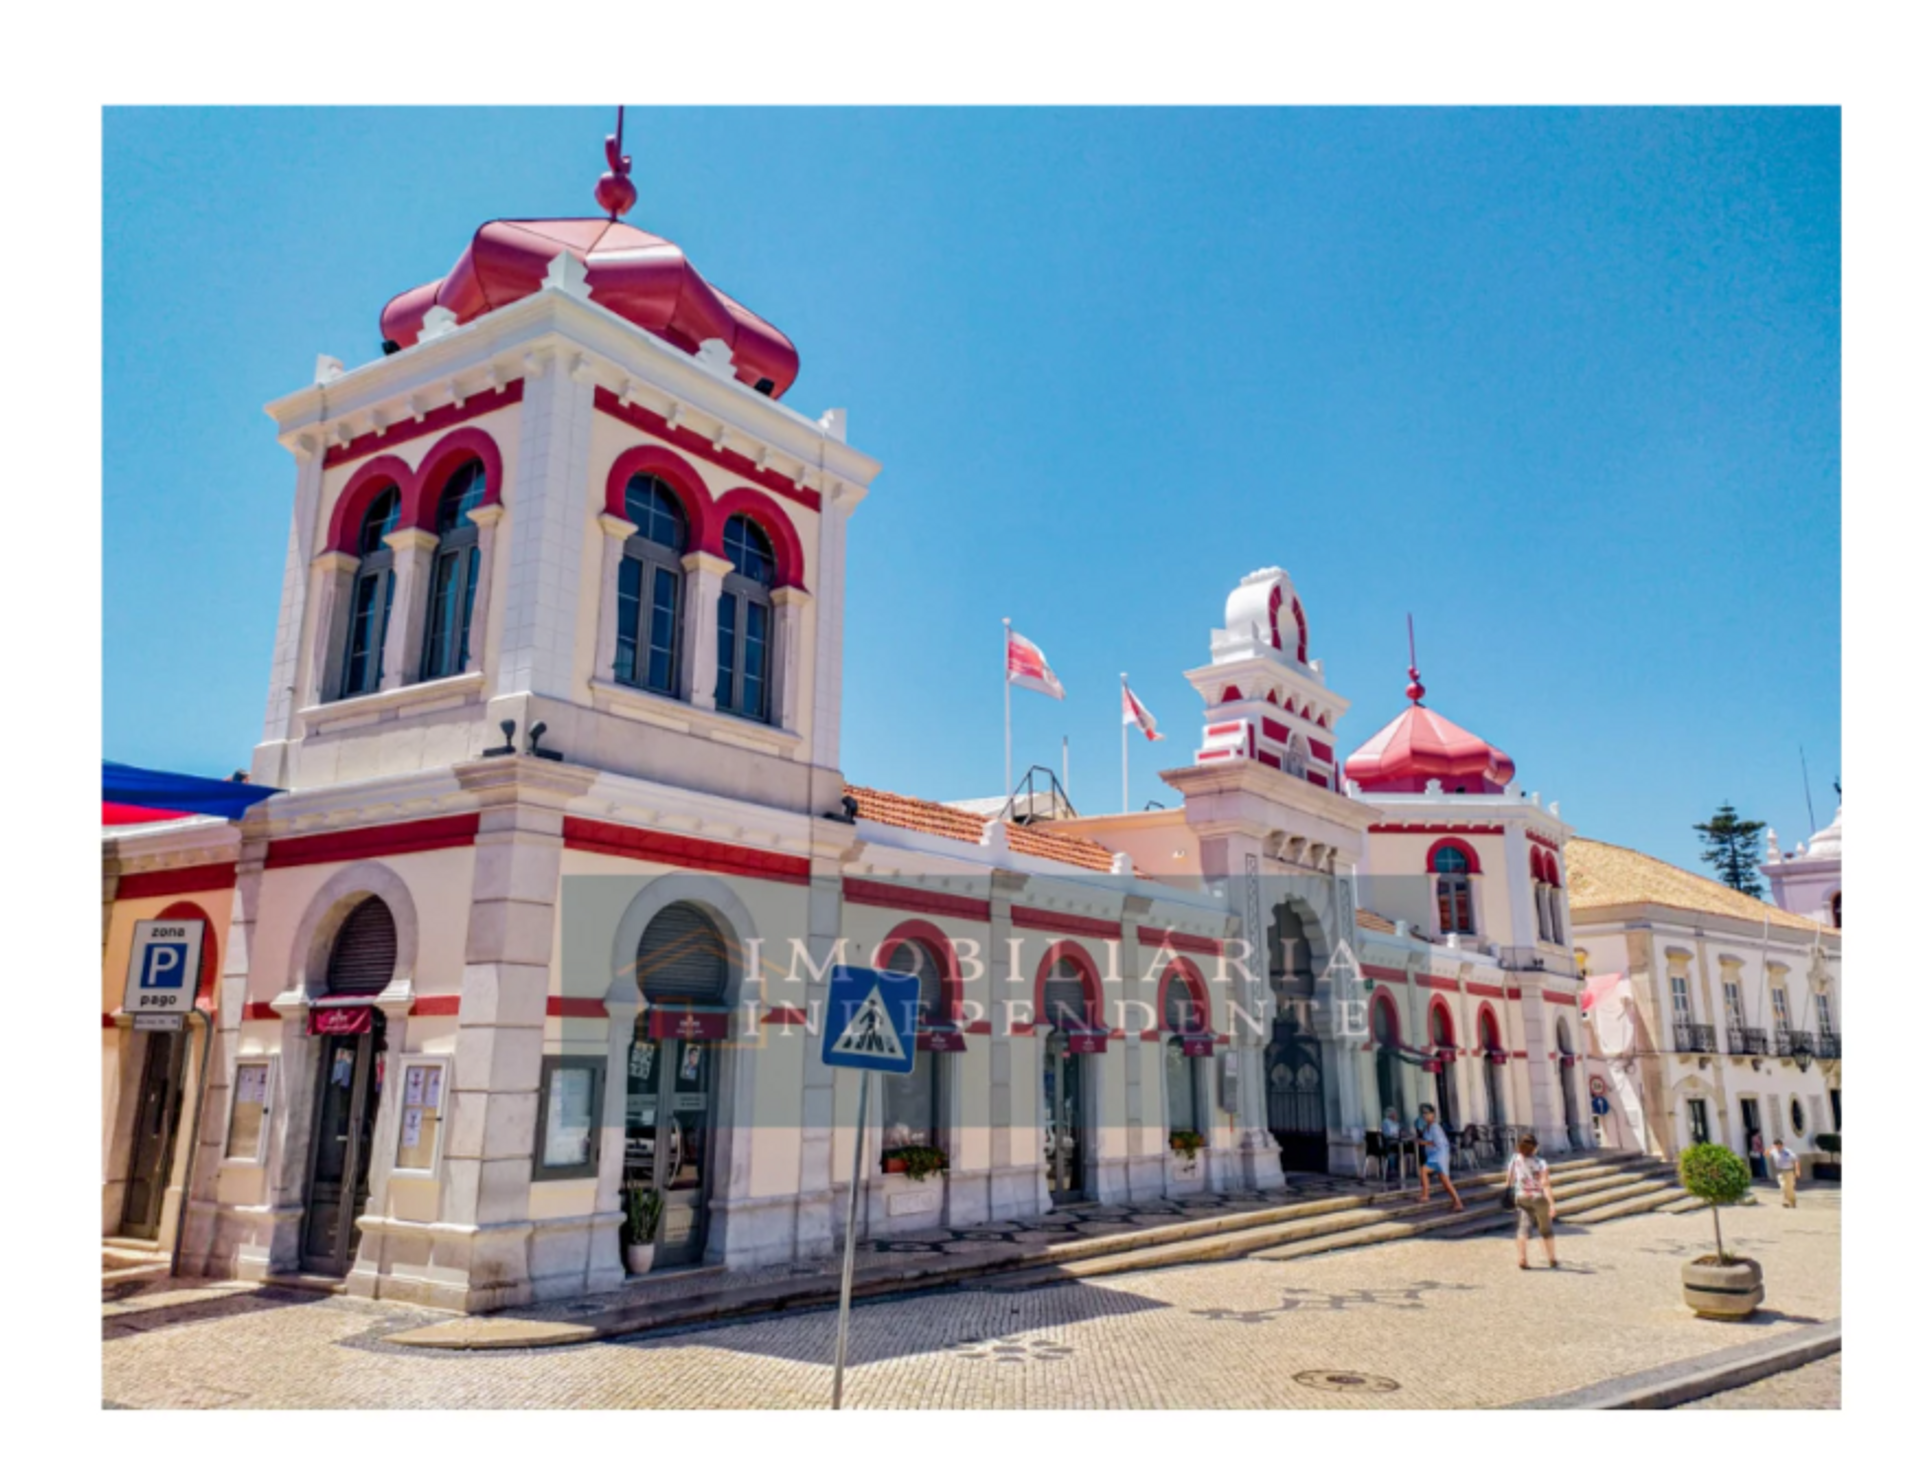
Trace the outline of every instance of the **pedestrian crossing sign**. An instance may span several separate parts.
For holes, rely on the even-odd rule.
[[[823,1025],[823,1060],[827,1065],[898,1074],[911,1073],[915,1058],[919,991],[919,982],[915,976],[859,967],[835,966],[830,975],[828,1006]]]

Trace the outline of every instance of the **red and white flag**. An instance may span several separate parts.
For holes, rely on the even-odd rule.
[[[1064,688],[1052,671],[1039,647],[1029,640],[1009,629],[1007,633],[1007,679],[1013,685],[1033,690],[1057,699],[1064,699]]]
[[[1123,725],[1138,726],[1148,741],[1162,740],[1164,735],[1157,732],[1155,720],[1123,680],[1122,686],[1123,706]]]

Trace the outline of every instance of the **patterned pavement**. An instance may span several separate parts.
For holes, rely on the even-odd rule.
[[[1510,1236],[1415,1240],[1297,1260],[1242,1259],[1025,1289],[966,1286],[856,1307],[846,1399],[853,1408],[1333,1408],[1492,1407],[1560,1392],[1750,1341],[1765,1330],[1838,1316],[1840,1194],[1810,1194],[1794,1213],[1763,1203],[1724,1213],[1729,1241],[1763,1260],[1769,1297],[1762,1317],[1748,1324],[1704,1323],[1679,1303],[1678,1260],[1701,1251],[1712,1228],[1704,1215],[1645,1215],[1590,1229],[1563,1226],[1560,1271],[1517,1270]],[[468,1353],[403,1348],[383,1339],[444,1313],[241,1283],[110,1282],[103,1305],[103,1378],[108,1407],[819,1408],[826,1404],[835,1318],[829,1309],[571,1347]]]

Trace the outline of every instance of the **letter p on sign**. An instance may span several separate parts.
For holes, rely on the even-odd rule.
[[[185,1012],[191,1007],[197,983],[205,922],[194,920],[136,921],[123,1006],[128,1013]]]

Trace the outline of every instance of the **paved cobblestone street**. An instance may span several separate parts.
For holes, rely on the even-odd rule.
[[[1326,1408],[1491,1407],[1549,1395],[1753,1341],[1770,1330],[1838,1317],[1840,1193],[1830,1190],[1808,1194],[1797,1211],[1782,1211],[1770,1196],[1722,1215],[1729,1243],[1763,1262],[1768,1296],[1761,1319],[1740,1325],[1697,1320],[1680,1303],[1679,1264],[1712,1243],[1707,1215],[1650,1215],[1562,1232],[1560,1271],[1516,1269],[1511,1236],[1411,1241],[1306,1259],[1271,1261],[1259,1257],[1040,1288],[982,1284],[855,1308],[846,1398],[852,1408]],[[382,1338],[444,1314],[236,1282],[182,1286],[108,1281],[104,1294],[104,1393],[108,1405],[143,1408],[316,1407],[814,1408],[827,1402],[834,1320],[830,1310],[570,1347],[474,1353],[405,1349]],[[1782,1378],[1774,1402],[1725,1402],[1721,1406],[1820,1407]],[[1821,1393],[1827,1372],[1806,1368],[1803,1388]]]

